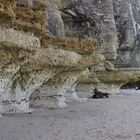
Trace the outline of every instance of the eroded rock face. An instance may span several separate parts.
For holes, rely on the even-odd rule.
[[[139,55],[139,46],[140,35],[139,31],[140,25],[139,13],[140,9],[140,5],[139,0],[129,0],[131,1],[125,0],[85,0],[55,0],[51,1],[47,0],[47,3],[50,4],[53,10],[50,10],[51,19],[47,22],[52,23],[48,25],[51,29],[50,31],[54,36],[58,36],[58,32],[62,31],[64,33],[59,33],[59,36],[67,36],[72,37],[85,38],[89,40],[96,40],[97,45],[100,52],[104,54],[107,59],[115,59],[117,56],[117,60],[112,63],[116,64],[116,65],[121,67],[129,66],[127,67],[135,66],[139,66],[139,60],[137,59]]]
[[[48,20],[49,33],[50,35],[58,37],[62,37],[65,36],[64,23],[62,19],[60,10],[61,6],[60,8],[61,5],[60,0],[46,0],[46,2],[48,6],[47,11],[46,9],[47,22]]]
[[[97,54],[96,55],[86,56],[86,57],[74,52],[58,49],[52,47],[48,48],[42,48],[40,44],[41,44],[39,38],[31,34],[28,38],[29,33],[22,31],[18,31],[13,29],[1,28],[1,32],[3,36],[0,41],[1,45],[0,46],[0,53],[1,59],[0,63],[1,69],[1,99],[0,97],[1,103],[1,113],[26,112],[30,112],[29,103],[29,99],[32,93],[41,87],[42,84],[47,83],[46,86],[47,96],[57,96],[57,105],[62,106],[64,105],[64,97],[67,90],[71,88],[81,74],[84,69],[89,66],[93,63],[98,63],[100,60]],[[4,37],[9,33],[12,33],[8,37]],[[86,59],[90,59],[90,61],[85,63]],[[18,37],[19,41],[14,42]],[[53,88],[55,84],[55,89]],[[97,60],[95,59],[97,56]],[[25,40],[25,45],[24,43]]]
[[[98,71],[90,70],[90,73],[88,78],[78,80],[78,84],[76,88],[76,90],[79,96],[82,97],[86,97],[92,95],[94,88],[96,87],[102,91],[104,92],[108,92],[112,94],[113,95],[115,95],[121,92],[119,91],[122,85],[131,82],[129,83],[138,82],[140,77],[139,76],[140,72],[138,71],[125,71],[115,70],[111,71],[99,70]]]
[[[135,57],[139,44],[139,31],[140,25],[139,16],[140,4],[138,0],[134,0],[126,1],[128,0],[123,0],[117,1],[119,0],[113,0],[114,10],[114,16],[117,29],[118,33],[118,40],[119,44],[118,53],[118,63],[131,65],[132,66],[137,66],[137,62],[139,63],[136,59],[136,55]]]
[[[92,39],[96,39],[97,44],[98,46],[98,50],[99,50],[107,57],[105,58],[111,59],[116,58],[116,49],[118,45],[117,40],[117,35],[115,23],[113,13],[113,5],[112,0],[102,0],[98,1],[94,0],[86,0],[88,1],[82,0],[76,0],[70,1],[66,0],[63,5],[64,5],[62,11],[64,15],[63,14],[63,19],[65,24],[65,28],[66,36],[74,36]]]
[[[26,112],[30,112],[31,110],[29,107],[29,99],[32,93],[38,89],[42,87],[42,85],[46,85],[48,92],[47,96],[57,96],[56,101],[58,106],[62,106],[65,104],[64,99],[65,94],[67,90],[71,88],[76,82],[79,76],[83,73],[84,69],[85,69],[94,63],[99,63],[100,59],[103,61],[100,57],[100,55],[93,55],[96,47],[94,42],[90,47],[92,52],[90,50],[90,55],[85,55],[81,54],[81,46],[86,50],[85,43],[76,39],[76,43],[80,45],[75,48],[75,51],[67,46],[67,43],[63,38],[61,42],[63,44],[55,45],[58,43],[59,39],[56,42],[54,38],[49,38],[44,32],[44,27],[46,27],[46,23],[44,21],[45,9],[44,3],[34,0],[32,4],[27,1],[18,1],[16,4],[15,1],[10,1],[8,6],[15,12],[9,22],[5,24],[3,19],[0,30],[0,57],[1,55],[0,64],[0,76],[1,80],[0,95],[0,113]],[[74,39],[70,41],[76,46]],[[65,49],[60,47],[65,43]],[[38,14],[34,14],[34,10],[39,12]],[[54,89],[52,88],[53,84],[57,87]],[[52,90],[56,91],[49,94],[49,91],[54,91]],[[4,5],[7,4],[3,2],[0,4]],[[89,62],[85,62],[89,59]]]
[[[119,1],[105,0],[106,1],[101,0],[97,1],[93,0],[33,0],[16,0],[0,0],[0,78],[0,113],[27,112],[31,112],[30,105],[39,106],[49,106],[54,107],[58,106],[63,107],[67,105],[67,102],[74,101],[84,101],[76,95],[78,91],[86,93],[87,89],[92,90],[95,86],[115,89],[131,80],[135,81],[140,79],[139,73],[129,72],[123,72],[114,70],[114,65],[105,59],[116,59],[116,52],[118,45],[117,34],[117,30],[121,25],[117,25],[118,19],[114,20],[115,10],[118,10],[113,8],[114,5],[119,3]],[[123,42],[119,48],[124,48],[128,43],[130,47],[133,44],[134,40],[130,40],[133,34],[138,34],[127,26],[128,32],[125,32],[126,38],[125,42]],[[129,11],[133,10],[133,17],[139,11],[129,6]],[[137,22],[139,21],[138,16],[134,17]],[[137,1],[132,1],[128,4],[133,4]],[[125,60],[127,54],[123,55]],[[127,14],[122,13],[121,17]],[[41,98],[41,103],[37,102]],[[137,54],[137,60],[139,58]]]
[[[12,28],[1,28],[1,34],[2,38],[0,40],[1,45],[0,46],[1,52],[0,50],[1,61],[0,59],[1,72],[1,76],[2,82],[0,91],[1,91],[1,113],[26,112],[30,112],[29,103],[29,99],[32,93],[38,89],[42,89],[41,85],[45,84],[45,88],[47,92],[47,96],[51,96],[56,97],[56,105],[61,106],[61,107],[65,105],[65,95],[67,91],[71,89],[76,82],[79,76],[83,74],[84,69],[95,63],[100,63],[98,62],[106,60],[102,55],[98,53],[89,55],[84,56],[75,52],[63,50],[59,48],[56,48],[52,46],[45,48],[41,47],[41,43],[39,38],[33,34],[24,32],[24,31],[15,30]],[[18,39],[18,41],[14,40]],[[76,93],[74,96],[76,97]],[[55,84],[55,89],[54,87]]]
[[[55,0],[51,1],[51,2],[48,0],[47,3],[51,4],[51,9],[53,6],[53,11],[52,8],[49,12],[50,21],[47,21],[52,24],[49,24],[50,31],[54,36],[58,36],[58,32],[60,37],[64,35],[68,37],[72,37],[85,38],[89,40],[96,40],[98,48],[98,50],[104,54],[105,54],[106,58],[111,59],[115,59],[116,57],[116,49],[118,46],[117,33],[114,19],[113,10],[113,4],[112,0],[105,0],[107,1],[102,0],[98,1],[90,0],[84,1],[86,0],[63,0],[65,1]],[[60,33],[60,28],[62,33]]]
[[[0,28],[0,41],[1,43],[6,45],[9,46],[14,46],[25,49],[29,49],[29,50],[33,48],[39,48],[41,47],[41,43],[39,39],[40,38],[35,37],[34,34],[22,32],[23,31],[17,31],[12,28]]]
[[[66,102],[70,100],[82,101],[82,99],[78,98],[78,96],[76,94],[75,88],[77,84],[76,83],[79,77],[84,76],[88,76],[88,70],[81,71],[76,70],[72,71],[68,71],[62,72],[60,74],[46,82],[32,94],[31,99],[32,100],[33,100],[37,98],[37,97],[45,99],[47,99],[51,98],[50,102],[43,105],[45,106],[45,105],[49,107],[57,107],[55,106],[63,107],[67,106]],[[35,106],[39,106],[39,103],[38,105],[34,102],[32,101],[32,105]]]

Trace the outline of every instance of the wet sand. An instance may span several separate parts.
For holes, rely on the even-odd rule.
[[[140,96],[115,96],[108,99],[91,99],[86,102],[82,103],[75,103],[66,108],[52,110],[48,109],[44,110],[42,109],[33,111],[33,114],[14,114],[6,115],[2,118],[0,118],[0,140],[140,140]]]

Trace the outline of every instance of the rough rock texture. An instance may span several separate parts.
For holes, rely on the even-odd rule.
[[[61,4],[60,0],[46,0],[48,7],[46,11],[47,21],[48,21],[49,33],[50,35],[58,37],[61,37],[65,36],[64,23],[61,16],[60,8],[60,4]]]
[[[54,36],[66,36],[73,37],[84,38],[88,40],[96,40],[97,46],[101,53],[103,53],[107,59],[113,59],[117,57],[117,60],[113,61],[116,67],[130,67],[134,66],[136,67],[140,65],[139,57],[139,53],[140,43],[139,44],[140,36],[139,30],[140,26],[140,17],[139,19],[140,4],[139,0],[129,0],[131,1],[125,0],[85,0],[51,0],[53,1],[45,0],[50,6],[49,14],[50,20],[48,20],[48,26],[50,30],[50,34]]]
[[[34,0],[32,2],[27,0],[23,1],[11,1],[7,0],[7,3],[3,1],[0,1],[2,7],[0,15],[3,16],[1,21],[0,36],[0,57],[1,55],[0,64],[0,77],[1,81],[0,92],[0,113],[11,112],[30,112],[31,110],[29,107],[29,99],[32,93],[33,93],[43,85],[45,85],[44,88],[47,88],[47,96],[56,97],[56,101],[53,102],[57,105],[61,106],[65,105],[64,98],[65,94],[71,94],[70,91],[74,91],[76,82],[78,78],[84,75],[88,74],[87,68],[94,64],[98,63],[105,60],[103,56],[96,51],[96,45],[94,41],[89,42],[85,40],[81,40],[74,38],[59,38],[55,39],[55,38],[48,37],[46,33],[48,32],[45,17],[45,12],[46,6],[44,1],[40,1]],[[72,97],[79,99],[75,92]],[[8,23],[7,20],[8,17]]]
[[[80,101],[80,99],[76,94],[75,88],[76,86],[76,82],[79,77],[86,74],[86,71],[81,72],[79,71],[66,71],[68,72],[63,72],[58,75],[52,79],[51,79],[45,83],[36,91],[32,94],[31,99],[33,99],[37,97],[42,98],[44,99],[48,97],[49,98],[53,98],[51,99],[56,100],[55,102],[50,100],[49,102],[44,104],[43,106],[52,107],[56,107],[57,104],[60,107],[64,107],[68,105],[66,103],[67,99],[67,95],[72,97],[75,96],[74,98],[76,101],[76,99]],[[34,102],[30,104],[34,106],[40,106]],[[82,99],[81,100],[82,102]]]
[[[87,1],[83,0],[67,0],[63,1],[57,0],[50,1],[46,2],[54,6],[50,6],[55,8],[49,12],[51,19],[49,22],[49,27],[50,31],[54,36],[58,36],[58,32],[59,33],[60,33],[60,28],[64,30],[61,30],[63,33],[59,34],[59,35],[64,35],[69,37],[73,37],[84,38],[90,40],[96,40],[98,48],[108,59],[112,59],[116,58],[116,49],[118,45],[117,39],[117,35],[115,23],[113,13],[113,4],[111,0],[102,1],[98,1],[88,0]],[[53,16],[54,14],[55,12],[55,16]],[[61,28],[58,27],[61,26]]]
[[[136,51],[139,49],[139,32],[140,24],[139,15],[140,5],[139,0],[131,0],[129,1],[125,0],[117,1],[119,0],[115,0],[113,1],[114,9],[114,17],[118,33],[119,48],[118,51],[118,59],[117,63],[126,64],[132,66],[137,66],[139,65],[139,61],[136,57],[136,55],[139,55],[139,52]]]
[[[57,16],[57,20],[62,22],[54,22],[56,18],[50,10],[50,14],[54,19],[50,21],[48,26],[50,31],[50,34],[54,36],[77,37],[84,40],[88,40],[89,42],[94,40],[97,44],[97,48],[108,60],[113,59],[117,57],[117,59],[111,62],[117,67],[135,67],[139,66],[140,57],[139,52],[139,39],[140,41],[139,34],[139,25],[140,21],[139,18],[140,4],[139,0],[129,0],[131,1],[123,0],[85,0],[54,0],[52,1],[45,1],[50,4],[51,4],[59,16]],[[98,82],[99,87],[115,89],[119,89],[123,82],[116,85],[115,76],[113,71],[114,67],[110,62],[106,61],[106,62],[94,65],[90,67],[90,71],[89,78],[80,80],[78,85],[76,89],[80,92],[85,92],[85,88],[91,84],[91,88],[89,88],[88,92],[94,88]],[[109,71],[110,78],[111,82],[104,82],[97,77],[97,72],[105,73]],[[131,69],[129,73],[125,72],[118,72],[118,76],[122,82],[121,76],[129,74],[125,77],[124,78],[127,83],[127,78],[130,79]],[[63,33],[58,35],[56,32],[59,32],[58,25],[59,23],[63,29]],[[132,77],[135,72],[132,72]],[[62,46],[67,46],[63,44]],[[103,85],[106,83],[106,86]],[[107,77],[102,76],[105,78]],[[60,43],[55,43],[58,44]]]
[[[122,38],[118,36],[119,32],[117,29],[121,26],[116,23],[120,23],[118,19],[116,19],[115,13],[118,14],[115,10],[113,6],[121,1],[104,0],[97,1],[93,0],[24,0],[0,0],[0,113],[27,112],[31,112],[30,106],[45,106],[54,107],[58,106],[62,107],[66,106],[69,101],[86,101],[77,96],[77,93],[85,92],[84,94],[91,91],[95,86],[109,88],[116,91],[122,85],[130,81],[137,81],[140,79],[139,72],[131,72],[118,71],[114,69],[114,65],[109,60],[116,59],[117,48],[132,48],[129,50],[134,50],[133,42],[140,43],[134,39],[132,29],[127,30],[126,34],[127,38],[120,46],[119,42]],[[124,55],[121,49],[118,56],[121,60],[122,53],[125,60],[128,55]],[[140,57],[134,53],[135,62]],[[133,9],[134,16],[139,11]],[[130,1],[130,5],[134,4],[137,1]],[[132,9],[129,6],[129,13]],[[139,22],[138,16],[135,17]],[[124,14],[120,14],[121,18]],[[139,47],[135,47],[136,50]]]
[[[139,81],[140,77],[140,72],[138,71],[120,71],[116,70],[112,71],[106,71],[101,69],[97,71],[98,70],[91,69],[90,72],[90,74],[88,78],[79,79],[78,82],[78,84],[76,88],[76,91],[80,97],[86,97],[91,95],[95,87],[96,87],[102,91],[104,92],[108,92],[115,95],[116,94],[120,93],[120,91],[119,91],[122,86],[128,83],[133,83]]]

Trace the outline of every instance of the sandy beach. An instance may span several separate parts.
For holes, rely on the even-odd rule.
[[[140,96],[114,96],[108,99],[91,99],[86,102],[82,103],[73,103],[68,107],[61,109],[57,109],[53,110],[47,109],[34,110],[33,114],[5,114],[4,117],[0,118],[0,140],[140,140]]]

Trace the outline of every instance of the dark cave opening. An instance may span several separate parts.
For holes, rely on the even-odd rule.
[[[129,82],[123,85],[122,85],[120,89],[134,89],[132,88],[139,89],[140,91],[140,81],[135,81],[137,82]]]

